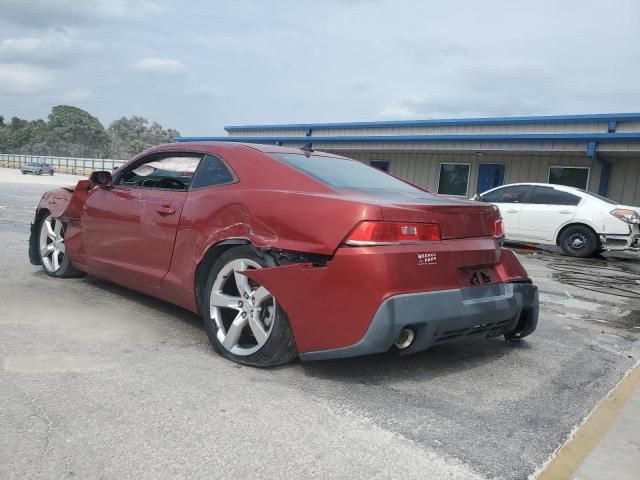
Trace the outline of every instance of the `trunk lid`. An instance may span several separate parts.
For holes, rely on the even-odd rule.
[[[432,194],[428,192],[404,192],[392,191],[386,192],[378,190],[374,193],[360,192],[369,197],[367,201],[375,200],[380,206],[384,221],[429,222],[434,222],[440,225],[443,239],[455,239],[485,237],[494,236],[494,222],[500,218],[499,209],[491,204],[456,199]]]

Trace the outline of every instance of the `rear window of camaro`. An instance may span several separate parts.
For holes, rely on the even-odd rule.
[[[317,155],[287,154],[272,154],[273,157],[327,185],[335,189],[368,191],[375,190],[384,190],[427,193],[426,192],[355,160]]]

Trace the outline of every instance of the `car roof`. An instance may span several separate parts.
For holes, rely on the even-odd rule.
[[[585,192],[581,189],[574,187],[557,184],[546,183],[536,182],[521,182],[517,183],[506,184],[496,187],[486,191],[498,190],[497,189],[506,187],[515,186],[534,186],[549,187],[564,191],[574,192],[581,193]]]
[[[176,150],[197,150],[214,152],[214,147],[223,147],[235,149],[238,148],[242,149],[249,148],[264,153],[278,153],[301,154],[308,154],[309,150],[304,150],[300,148],[294,148],[275,145],[252,143],[216,141],[195,141],[191,142],[177,142],[155,146],[141,153],[146,154],[156,152]],[[312,150],[313,155],[345,158],[336,154]],[[301,137],[302,142],[307,137]]]

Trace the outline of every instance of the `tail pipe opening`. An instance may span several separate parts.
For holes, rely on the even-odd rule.
[[[411,346],[414,341],[415,337],[415,333],[412,328],[404,327],[400,332],[394,344],[399,350],[403,350]]]
[[[518,321],[514,330],[504,335],[506,340],[518,340],[526,336],[531,333],[535,327],[532,323],[533,319],[533,313],[531,308],[524,308],[521,312]]]

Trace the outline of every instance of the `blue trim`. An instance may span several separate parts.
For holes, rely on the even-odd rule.
[[[611,120],[613,121],[609,121],[608,128],[608,133],[615,133],[617,128],[617,121],[615,120]]]
[[[268,125],[232,125],[224,127],[227,132],[242,130],[248,131],[298,129],[302,130],[313,129],[377,128],[398,127],[440,126],[461,125],[502,125],[525,124],[566,123],[589,123],[619,121],[640,121],[640,113],[611,113],[609,114],[571,115],[553,116],[531,116],[509,117],[495,117],[448,119],[417,120],[403,121],[355,122],[321,123]]]
[[[598,194],[606,197],[608,193],[608,189],[609,179],[611,171],[611,162],[607,161],[600,156],[596,155],[597,160],[601,163],[601,172],[599,186],[598,190]]]
[[[501,141],[505,142],[520,141],[575,141],[579,142],[608,141],[640,141],[640,133],[576,133],[572,134],[506,134],[442,135],[368,136],[325,136],[313,137],[314,143],[396,143],[419,142],[474,142]],[[174,142],[206,142],[210,141],[223,142],[258,143],[272,144],[276,142],[289,143],[305,143],[309,140],[307,136],[268,137],[231,136],[227,137],[175,137]]]
[[[597,149],[598,144],[595,140],[588,143],[586,153],[588,157],[595,160],[600,164],[601,168],[601,172],[598,190],[598,194],[603,196],[607,196],[610,173],[612,168],[611,163],[598,154]]]

